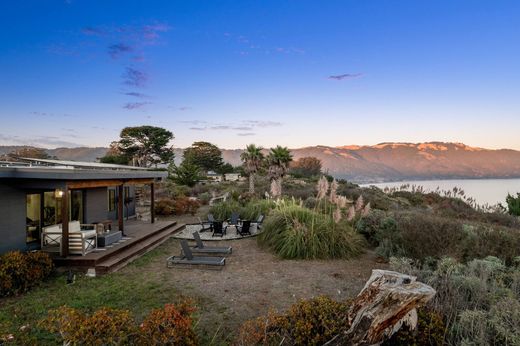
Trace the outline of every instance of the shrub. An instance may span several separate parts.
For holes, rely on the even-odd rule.
[[[282,258],[291,259],[315,259],[350,258],[360,254],[363,249],[364,242],[361,236],[353,231],[352,227],[345,221],[335,222],[331,215],[325,214],[310,210],[291,201],[281,201],[266,220],[263,227],[264,231],[258,237],[259,244],[271,249]]]
[[[54,334],[59,335],[65,344],[82,345],[197,345],[198,343],[193,327],[192,315],[194,310],[190,302],[183,302],[178,305],[166,304],[164,308],[152,310],[139,327],[131,314],[128,310],[120,310],[103,307],[90,314],[86,314],[76,309],[64,306],[54,310],[49,311],[47,317],[39,322],[40,327]]]
[[[337,302],[325,296],[321,296],[308,300],[303,300],[291,306],[287,312],[283,314],[276,314],[271,310],[267,316],[261,317],[251,321],[247,321],[240,329],[235,343],[239,345],[261,345],[282,344],[281,341],[288,345],[322,345],[331,339],[337,334],[341,332],[347,325],[345,318],[349,307],[349,302]]]
[[[257,199],[253,199],[240,209],[240,217],[245,220],[256,220],[259,216],[261,214],[265,216],[269,214],[271,210],[275,208],[275,203],[271,200]]]
[[[198,198],[199,200],[202,205],[207,205],[211,199],[211,194],[207,192],[204,192],[200,194],[199,193]]]
[[[188,214],[195,215],[200,206],[200,203],[195,199],[187,197],[182,197],[175,199],[174,204],[175,215],[179,215]]]
[[[520,193],[517,193],[517,198],[512,195],[508,194],[506,201],[508,209],[509,214],[517,216],[520,216]]]
[[[445,326],[441,316],[437,313],[428,309],[421,308],[417,310],[418,317],[416,329],[412,330],[407,326],[402,326],[400,330],[396,333],[387,341],[383,342],[382,346],[395,346],[422,345],[439,346],[444,345]]]
[[[158,215],[169,216],[175,214],[176,210],[175,205],[175,201],[174,201],[170,199],[164,199],[157,201],[155,204],[155,213]]]
[[[53,269],[53,264],[52,260],[48,254],[41,252],[27,253],[23,253],[19,251],[13,251],[0,256],[0,296],[4,296],[16,294],[27,291],[32,287],[37,285],[44,279],[50,275]]]
[[[183,302],[176,306],[172,304],[167,304],[161,309],[152,310],[140,326],[140,338],[142,345],[183,345],[190,346],[198,344],[196,335],[193,328],[193,322],[192,315],[195,310],[190,302]]]
[[[356,231],[364,236],[368,241],[371,245],[376,246],[380,244],[376,238],[377,234],[383,226],[382,224],[386,218],[386,214],[382,211],[376,209],[371,211],[368,215],[363,216],[356,222],[355,227]]]
[[[117,345],[126,344],[136,336],[137,328],[129,310],[118,310],[107,308],[102,308],[96,311],[91,315],[87,315],[74,308],[63,306],[57,309],[49,311],[47,318],[40,322],[41,327],[52,333],[60,335],[64,343],[76,345]]]
[[[210,207],[209,213],[213,214],[216,220],[225,220],[229,219],[233,211],[234,212],[239,212],[241,208],[240,204],[237,201],[233,200],[229,200],[225,202],[221,202],[214,205]]]
[[[520,269],[516,266],[508,266],[501,260],[495,257],[488,257],[484,259],[475,259],[466,264],[462,264],[451,258],[444,258],[433,264],[421,264],[412,260],[392,258],[390,262],[392,269],[415,276],[421,281],[426,282],[436,289],[437,293],[428,306],[441,315],[446,327],[446,334],[445,343],[451,345],[469,344],[482,345],[518,345],[520,340]]]

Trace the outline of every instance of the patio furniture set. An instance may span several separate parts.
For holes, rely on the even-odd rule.
[[[224,221],[215,220],[214,216],[211,213],[207,215],[208,220],[206,221],[199,220],[201,227],[200,232],[208,231],[212,232],[212,237],[217,236],[223,237],[227,232],[228,227],[234,227],[238,235],[242,236],[251,235],[250,229],[252,224],[256,224],[258,229],[260,229],[265,217],[261,214],[256,220],[241,220],[239,214],[234,211],[231,215],[230,219],[226,220],[226,224],[224,227]]]
[[[78,221],[69,221],[69,253],[83,256],[99,248],[103,248],[119,241],[122,239],[122,231],[111,231],[111,222],[105,221],[92,224],[82,224]],[[41,246],[47,250],[54,247],[58,252],[61,248],[62,232],[62,224],[50,225],[42,229]]]

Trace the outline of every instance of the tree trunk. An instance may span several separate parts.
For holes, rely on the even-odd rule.
[[[254,175],[254,173],[250,173],[249,178],[249,193],[254,194],[255,190]]]
[[[347,317],[349,328],[345,333],[337,335],[325,345],[353,345],[357,346],[374,345],[379,345],[400,329],[404,323],[415,329],[417,322],[417,315],[416,308],[428,302],[436,293],[432,287],[416,281],[416,277],[406,275],[392,271],[378,270],[373,270],[370,278],[352,304]]]

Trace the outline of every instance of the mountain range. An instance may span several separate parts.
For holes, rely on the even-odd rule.
[[[321,160],[324,171],[334,176],[361,183],[369,183],[387,181],[462,178],[520,178],[520,151],[508,149],[493,150],[467,146],[461,143],[429,142],[425,143],[382,143],[371,146],[358,146],[354,145],[334,147],[324,146],[314,146],[295,149],[290,149],[295,160],[306,156],[313,156]],[[94,161],[105,154],[108,148],[67,148],[47,149],[48,154],[64,160],[89,161]],[[224,161],[234,165],[240,165],[241,149],[222,149]],[[0,154],[11,152],[18,147],[0,147]],[[182,157],[182,149],[176,149],[176,162],[180,161]]]

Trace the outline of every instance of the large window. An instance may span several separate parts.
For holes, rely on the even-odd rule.
[[[116,209],[116,196],[115,189],[109,189],[108,192],[108,211],[115,211]]]
[[[26,194],[26,239],[27,243],[39,242],[40,236],[41,209],[41,194],[37,193],[38,194]]]
[[[69,216],[70,220],[77,220],[81,222],[83,222],[83,191],[81,190],[72,190],[70,193],[70,200],[69,198],[70,204],[70,214]]]

